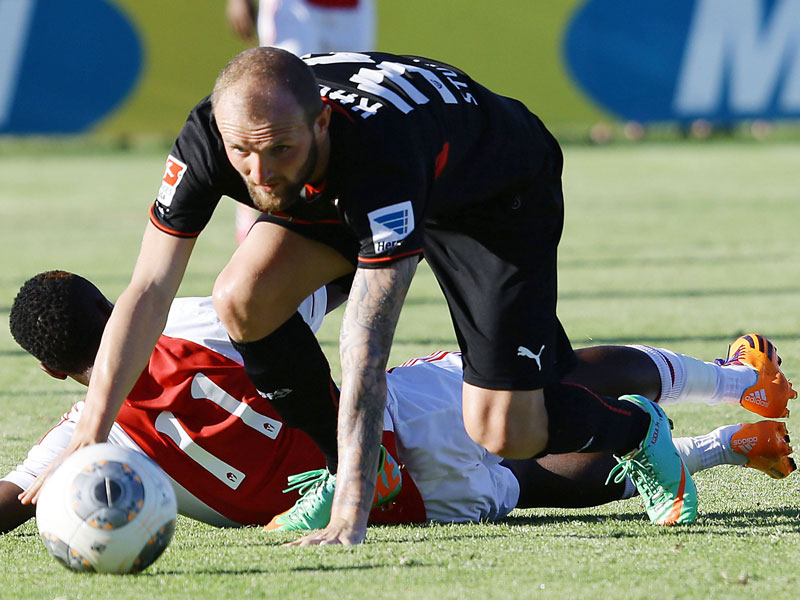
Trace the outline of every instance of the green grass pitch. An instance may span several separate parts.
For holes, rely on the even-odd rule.
[[[800,596],[800,475],[779,482],[745,468],[723,467],[696,476],[702,506],[696,525],[662,530],[648,524],[638,498],[594,509],[516,511],[502,523],[465,526],[374,527],[362,546],[286,549],[279,544],[294,538],[291,534],[266,535],[259,529],[219,530],[181,518],[173,543],[154,565],[139,576],[88,576],[69,573],[47,555],[32,521],[0,539],[0,598],[164,598],[567,598],[795,598]],[[709,360],[724,355],[728,343],[740,333],[755,330],[772,337],[781,352],[787,376],[800,383],[800,195],[800,149],[796,144],[710,141],[701,143],[668,142],[648,145],[567,146],[564,182],[568,215],[560,256],[560,315],[575,345],[634,342],[661,345]],[[53,149],[0,145],[0,471],[6,473],[71,404],[83,396],[79,385],[50,380],[12,341],[6,324],[11,300],[24,279],[44,269],[60,268],[76,271],[95,281],[112,298],[118,297],[130,275],[151,201],[157,189],[167,149],[153,148],[121,152],[82,146]],[[455,345],[451,325],[436,283],[424,265],[418,273],[399,326],[391,362]],[[201,237],[181,294],[208,295],[216,275],[233,250],[233,203],[224,201],[207,232]],[[704,433],[720,424],[758,419],[737,407],[692,406],[669,410],[678,435]],[[336,342],[340,313],[332,315],[320,335],[338,378]],[[799,407],[788,421],[790,431],[800,432]]]

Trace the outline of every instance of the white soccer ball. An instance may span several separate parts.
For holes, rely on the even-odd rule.
[[[86,447],[69,456],[47,479],[38,499],[36,511],[37,526],[47,549],[58,561],[73,571],[93,571],[103,573],[131,573],[143,570],[159,557],[171,540],[177,516],[177,504],[174,491],[165,473],[149,458],[135,451],[105,443]]]

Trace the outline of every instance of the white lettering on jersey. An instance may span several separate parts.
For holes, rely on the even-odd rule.
[[[363,68],[349,79],[357,85],[358,89],[371,93],[384,99],[406,114],[415,108],[396,93],[381,85],[386,80],[399,87],[410,101],[417,105],[422,105],[429,101],[428,97],[422,92],[408,79],[402,76],[407,72],[419,73],[439,94],[444,102],[448,104],[456,104],[458,101],[454,94],[448,90],[440,78],[430,70],[415,66],[408,66],[397,62],[386,61],[379,63],[375,69]]]
[[[380,97],[388,102],[405,114],[409,113],[414,108],[399,95],[391,90],[380,85],[388,73],[380,70],[362,68],[354,75],[349,80],[357,84],[358,89]],[[404,86],[404,92],[406,87],[410,87],[412,91],[410,98],[418,104],[428,103],[428,99],[409,83],[408,86]],[[392,81],[405,81],[400,78]]]
[[[408,78],[407,73],[418,73],[433,87],[445,104],[457,104],[459,99],[433,70],[438,70],[456,89],[461,95],[461,99],[467,103],[478,104],[473,95],[469,92],[467,83],[457,80],[458,74],[452,70],[430,63],[425,63],[428,68],[391,61],[383,61],[373,67],[360,68],[357,73],[350,77],[350,81],[357,84],[357,89],[381,98],[405,114],[411,112],[416,106],[426,104],[430,98]],[[334,90],[328,86],[321,86],[320,94],[349,107],[352,111],[360,113],[363,119],[375,114],[384,105],[379,102],[370,103],[370,99],[340,90]],[[304,59],[308,65],[347,63],[363,63],[376,65],[373,59],[364,54],[344,52]],[[388,82],[400,89],[400,92],[391,89],[384,84]]]
[[[166,207],[170,206],[176,189],[180,182],[187,168],[186,164],[169,154],[167,159],[161,185],[157,195],[157,200],[162,206]]]
[[[15,96],[17,78],[24,56],[24,52],[35,6],[37,0],[0,0],[0,129],[7,122]]]
[[[368,213],[369,224],[371,230],[375,254],[382,253],[399,244],[414,230],[414,216],[411,201],[407,201],[378,209]]]
[[[304,62],[310,66],[325,64],[360,63],[374,63],[373,59],[367,55],[359,53],[349,52],[337,52],[322,56],[308,57],[303,57]]]
[[[396,63],[382,63],[379,66],[385,65],[393,67],[400,67],[405,71],[416,72],[423,76],[434,88],[440,95],[443,101],[448,104],[455,104],[459,102],[454,94],[446,87],[438,76],[430,70],[415,66],[409,66]],[[450,81],[455,85],[461,83],[451,79]]]
[[[202,373],[197,373],[192,380],[191,389],[192,397],[196,399],[208,399],[232,415],[241,419],[245,424],[263,435],[275,440],[282,427],[282,423],[253,410],[249,405],[233,397]]]
[[[232,489],[236,490],[245,478],[245,474],[207,451],[195,443],[176,417],[170,411],[162,411],[157,418],[155,424],[156,430],[167,436],[188,456],[219,480]]]

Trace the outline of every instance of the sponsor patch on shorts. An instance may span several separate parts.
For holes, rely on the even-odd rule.
[[[380,254],[401,243],[414,229],[414,218],[412,205],[410,201],[406,201],[372,211],[367,215],[369,221],[375,253]]]
[[[164,173],[157,197],[157,201],[165,207],[170,207],[175,191],[187,169],[187,165],[171,155],[169,155],[166,162]]]

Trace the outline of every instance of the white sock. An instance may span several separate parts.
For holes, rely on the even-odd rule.
[[[691,474],[713,467],[721,465],[744,465],[747,461],[747,457],[733,449],[731,445],[731,437],[741,428],[740,424],[720,427],[707,434],[694,437],[673,438],[673,442],[680,455]]]
[[[702,403],[710,405],[722,403],[739,404],[741,397],[745,390],[755,384],[758,374],[752,367],[741,365],[729,365],[723,366],[710,362],[705,362],[689,356],[675,353],[667,349],[638,345],[632,347],[647,354],[658,368],[662,383],[662,389],[659,401],[660,405],[683,403]]]
[[[627,499],[632,497],[638,494],[638,491],[635,485],[629,477],[625,477],[624,488],[622,495],[620,499]]]

